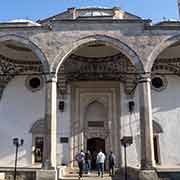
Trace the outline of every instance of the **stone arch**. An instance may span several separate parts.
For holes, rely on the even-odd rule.
[[[165,49],[174,44],[180,41],[180,34],[176,34],[178,35],[175,35],[171,37],[169,37],[164,40],[154,48],[154,49],[149,56],[147,60],[147,64],[145,66],[145,71],[147,72],[151,72],[151,70],[155,61],[160,53],[162,53]]]
[[[111,46],[120,51],[126,56],[129,58],[132,63],[136,68],[139,72],[144,72],[144,68],[142,62],[136,52],[125,43],[119,40],[109,36],[103,35],[90,35],[92,36],[87,36],[80,39],[76,41],[69,44],[63,46],[60,50],[60,54],[58,54],[55,58],[53,63],[51,67],[51,72],[55,72],[57,74],[59,69],[61,65],[69,55],[75,51],[80,47],[86,44],[94,42],[101,42],[107,45]]]
[[[3,42],[10,40],[21,43],[22,44],[26,45],[26,47],[27,47],[32,50],[32,51],[38,58],[41,62],[43,66],[43,71],[47,73],[48,71],[49,73],[49,64],[47,59],[41,49],[35,44],[30,40],[22,36],[17,35],[13,34],[10,34],[6,35],[0,36],[0,43]]]

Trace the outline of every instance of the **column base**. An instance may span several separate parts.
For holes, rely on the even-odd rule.
[[[38,172],[37,170],[36,176],[36,180],[57,180],[57,170],[39,170]]]
[[[42,165],[42,169],[45,170],[55,170],[54,166],[53,168],[49,160],[44,160],[46,161],[43,161]]]
[[[139,180],[158,180],[159,179],[157,174],[155,170],[140,170],[139,175]]]
[[[141,170],[154,170],[153,162],[152,161],[142,160],[141,161]]]

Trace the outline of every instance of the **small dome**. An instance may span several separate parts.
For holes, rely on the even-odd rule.
[[[40,24],[35,22],[31,20],[23,19],[13,19],[15,20],[11,20],[6,23],[27,23],[34,26],[40,26]]]

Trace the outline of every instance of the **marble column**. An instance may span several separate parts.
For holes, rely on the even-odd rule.
[[[154,165],[155,165],[154,160],[154,156],[153,137],[152,116],[151,94],[151,80],[149,75],[145,74],[138,76],[139,95],[140,111],[140,125],[141,145],[141,169],[144,170],[149,170],[153,169]]]
[[[54,75],[48,75],[46,81],[46,93],[45,112],[46,131],[45,140],[44,159],[44,167],[48,168],[49,169],[55,169],[56,167],[56,143],[57,145],[56,138],[56,134],[57,136],[56,129],[57,128],[56,125],[57,117],[56,113],[57,109],[57,86],[57,77]]]

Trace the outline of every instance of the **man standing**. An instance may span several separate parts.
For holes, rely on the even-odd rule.
[[[76,159],[78,163],[79,169],[79,178],[82,177],[83,171],[83,165],[85,158],[85,154],[82,149],[81,152],[76,155]]]
[[[91,168],[91,162],[92,158],[91,153],[89,150],[85,153],[85,161],[86,173],[89,174],[90,174]]]
[[[104,169],[105,155],[102,151],[101,149],[97,155],[97,159],[98,171],[98,176],[99,176],[103,177],[104,173]]]
[[[114,171],[115,161],[115,156],[111,150],[108,158],[109,162],[109,175],[112,176],[114,175]]]

